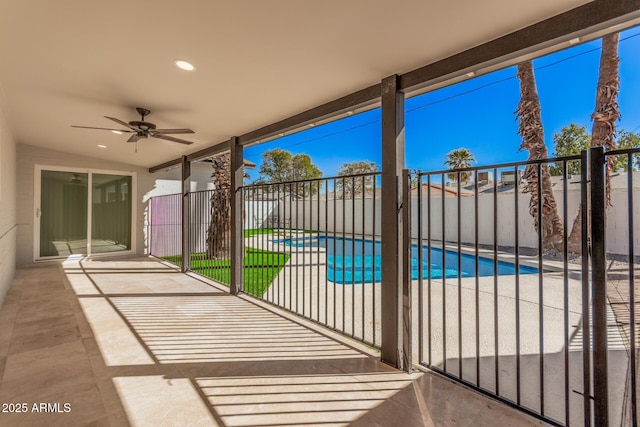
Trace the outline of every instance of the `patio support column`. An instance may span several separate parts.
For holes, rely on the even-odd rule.
[[[596,426],[609,426],[608,412],[608,357],[607,330],[608,326],[607,313],[607,284],[606,229],[606,179],[605,175],[606,159],[603,147],[590,148],[589,159],[591,190],[590,195],[591,207],[591,257],[592,265],[593,333],[593,384],[594,406],[594,418]],[[636,363],[632,360],[632,366]]]
[[[181,270],[183,273],[190,270],[190,218],[190,192],[191,162],[187,160],[187,156],[182,156],[181,163],[182,202],[182,216],[181,220],[182,228],[182,241],[181,245],[182,263]]]
[[[243,147],[239,143],[237,137],[231,137],[230,142],[231,180],[231,243],[231,266],[230,289],[231,294],[236,295],[242,292],[244,283],[243,276],[244,242],[243,227],[243,188],[242,190],[244,176],[243,163]]]
[[[399,76],[393,75],[382,80],[381,89],[382,119],[382,181],[381,226],[382,270],[381,295],[382,308],[381,319],[381,361],[402,369],[402,326],[399,320],[402,277],[402,239],[402,205],[401,178],[405,160],[404,133],[404,93],[399,90]]]

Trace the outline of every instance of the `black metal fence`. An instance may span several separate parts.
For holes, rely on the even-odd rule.
[[[229,190],[221,189],[217,190],[206,190],[189,193],[190,216],[189,258],[190,262],[189,270],[227,285],[230,283],[231,256],[230,249],[231,242]]]
[[[177,194],[152,197],[150,201],[149,242],[150,254],[167,260],[179,266],[182,266],[182,218],[181,213],[182,209],[181,196]]]
[[[572,157],[428,172],[405,173],[405,218],[406,274],[413,301],[405,328],[413,338],[413,361],[555,425],[637,425],[638,318],[636,288],[640,258],[639,203],[635,191],[640,190],[640,149],[605,152],[595,149]],[[381,347],[381,317],[380,174],[368,174],[269,184],[243,186],[244,292],[375,347]],[[212,237],[211,219],[229,220],[219,212],[221,192],[211,190],[188,194],[190,229],[187,256],[182,255],[180,194],[151,199],[150,252],[179,265],[188,259],[188,269],[218,281],[229,284],[231,262],[229,229]],[[604,160],[627,155],[625,170],[612,171],[610,189],[605,185]],[[535,195],[554,194],[555,206],[546,197],[531,198]]]
[[[640,190],[640,149],[626,149],[607,152],[602,155],[602,162],[613,163],[609,188],[605,184],[602,203],[604,207],[606,224],[602,238],[605,250],[600,249],[601,259],[598,263],[595,257],[596,249],[594,244],[593,268],[601,270],[601,275],[606,277],[606,285],[602,289],[602,294],[606,296],[607,306],[602,311],[607,323],[607,329],[600,331],[607,343],[607,350],[604,354],[606,365],[600,368],[600,376],[610,380],[605,384],[608,401],[600,408],[608,414],[610,425],[638,425],[638,365],[640,361],[638,357],[638,347],[639,317],[637,284],[640,283],[640,235],[640,202],[638,198]],[[612,218],[617,219],[623,226],[612,225]]]
[[[205,190],[189,193],[186,199],[189,206],[189,229],[186,256],[183,255],[183,247],[182,208],[179,194],[156,197],[151,198],[150,245],[150,254],[179,266],[183,266],[183,260],[187,260],[186,269],[227,285],[230,283],[230,268],[231,264],[230,251],[230,217],[229,190]]]
[[[568,167],[581,162],[580,156],[532,162],[521,162],[470,168],[417,173],[411,192],[412,216],[411,231],[413,239],[411,274],[417,294],[418,350],[419,363],[538,416],[560,424],[581,423],[584,412],[583,352],[588,346],[581,319],[586,307],[582,307],[583,277],[587,257],[571,256],[563,224],[571,225],[578,212],[584,188],[582,180],[569,174]],[[549,167],[554,162],[560,176],[551,177]],[[554,221],[560,227],[546,226]]]
[[[379,206],[379,174],[355,175],[271,184],[252,185],[244,187],[245,225],[245,292],[375,347],[380,345],[380,277]]]

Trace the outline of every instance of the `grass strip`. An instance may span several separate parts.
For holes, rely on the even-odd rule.
[[[262,297],[278,273],[288,260],[290,255],[252,248],[247,248],[245,253],[244,262],[244,292],[260,297]],[[230,284],[231,260],[207,259],[205,253],[191,253],[190,270],[212,279],[226,284]],[[177,265],[182,260],[180,255],[166,256],[162,258]]]

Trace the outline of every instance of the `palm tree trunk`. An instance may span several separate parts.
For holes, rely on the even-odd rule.
[[[605,151],[615,150],[616,122],[620,116],[617,98],[619,91],[619,60],[618,55],[619,33],[614,33],[603,37],[599,69],[599,76],[597,88],[595,110],[591,117],[593,121],[591,147],[605,147]],[[582,226],[581,213],[583,207],[580,206],[570,234],[568,240],[569,250],[576,253],[581,253]],[[605,188],[607,209],[611,205],[610,198],[610,175],[613,171],[615,160],[614,156],[608,156],[607,162]]]
[[[564,234],[564,229],[562,221],[559,215],[552,189],[552,183],[548,164],[539,165],[527,165],[523,177],[525,181],[525,187],[523,191],[531,194],[529,212],[533,218],[536,231],[541,230],[544,248],[558,250],[562,249],[562,242]],[[529,150],[528,161],[546,159],[548,155],[546,146],[544,142],[544,133],[541,118],[541,110],[532,63],[530,59],[518,65],[517,77],[520,81],[521,97],[516,113],[519,120],[519,135],[523,138],[520,149]],[[542,197],[542,209],[541,216],[543,222],[539,225],[539,197]],[[538,186],[538,173],[540,173],[541,187]]]
[[[214,171],[212,176],[215,187],[213,194],[210,201],[210,216],[211,220],[207,231],[206,248],[206,255],[208,259],[228,259],[230,256],[230,249],[231,207],[231,169],[230,156],[227,152],[214,158],[212,164]]]

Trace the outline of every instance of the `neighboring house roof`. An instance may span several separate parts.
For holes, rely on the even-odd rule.
[[[611,175],[611,189],[615,191],[628,188],[628,173],[623,171],[619,172],[613,172]],[[567,176],[567,187],[568,191],[580,190],[581,176],[582,175],[575,174]],[[507,193],[514,192],[515,188],[515,184],[503,185],[501,181],[498,181],[496,186],[498,193]],[[563,176],[551,176],[553,191],[562,191],[563,185]],[[489,181],[487,184],[479,186],[479,192],[484,193],[489,193],[493,192],[493,181]],[[640,188],[640,171],[634,171],[632,176],[633,184],[633,188],[637,189]],[[464,187],[473,192],[473,184]],[[523,180],[521,180],[521,187],[523,184]]]

